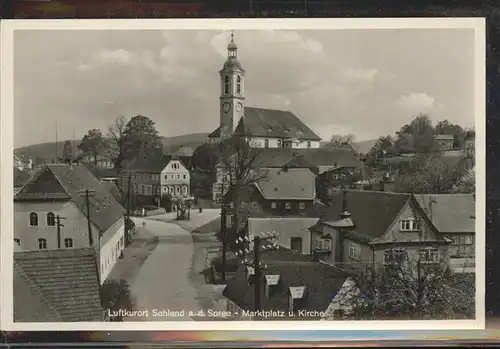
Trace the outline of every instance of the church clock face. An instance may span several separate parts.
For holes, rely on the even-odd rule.
[[[229,113],[230,108],[230,104],[228,103],[224,103],[223,106],[223,111],[227,113],[228,111]]]
[[[239,102],[236,106],[236,111],[240,112],[242,108],[242,104],[240,103]]]

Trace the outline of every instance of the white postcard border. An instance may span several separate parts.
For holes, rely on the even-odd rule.
[[[1,70],[1,101],[0,139],[1,159],[0,180],[1,185],[0,218],[1,229],[0,298],[0,326],[2,330],[11,331],[51,330],[56,331],[66,330],[81,331],[121,331],[140,330],[159,331],[174,330],[178,331],[193,330],[204,331],[221,330],[399,330],[476,329],[484,329],[485,323],[485,181],[486,137],[485,48],[485,18],[384,18],[356,19],[347,19],[110,19],[72,20],[5,20],[0,22],[1,46],[0,66]],[[353,30],[355,29],[473,29],[475,33],[475,77],[476,187],[476,320],[418,321],[268,321],[150,322],[91,322],[69,323],[13,323],[13,170],[13,105],[14,63],[13,54],[15,30]]]

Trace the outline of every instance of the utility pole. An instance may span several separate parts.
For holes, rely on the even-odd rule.
[[[238,238],[236,242],[239,243],[248,243],[253,242],[253,261],[249,262],[246,257],[246,254],[250,253],[250,250],[246,248],[236,252],[236,255],[243,257],[243,264],[253,268],[254,270],[254,310],[257,311],[261,310],[262,270],[266,270],[267,266],[263,265],[261,261],[261,252],[271,250],[277,250],[279,247],[276,242],[278,234],[274,232],[270,233],[261,233],[261,236],[253,236],[242,238]],[[270,240],[275,240],[266,246],[262,243]]]
[[[221,224],[222,246],[222,265],[221,278],[223,282],[226,280],[226,260],[227,242],[227,238],[226,234],[227,226],[226,221],[227,217],[225,197],[224,193],[225,179],[225,172],[223,176],[222,187],[221,212]]]
[[[127,229],[130,224],[129,221],[130,221],[131,211],[131,200],[132,184],[132,180],[133,176],[130,172],[129,177],[129,179],[127,185],[127,207],[125,223],[125,242],[127,245],[130,241],[129,240],[128,233],[128,229]]]
[[[89,245],[94,247],[94,243],[92,233],[91,224],[90,203],[90,196],[95,196],[96,192],[94,190],[84,189],[86,190],[80,190],[78,195],[86,197],[85,198],[86,208],[86,215],[88,228],[89,240]]]
[[[66,218],[60,217],[58,214],[56,217],[57,235],[57,245],[59,250],[61,247],[61,227],[65,227],[64,226],[61,222],[61,220],[63,220]]]

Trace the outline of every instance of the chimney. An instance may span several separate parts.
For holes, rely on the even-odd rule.
[[[345,189],[343,189],[342,192],[342,212],[340,215],[342,219],[344,219],[349,217],[352,215],[348,212],[347,197],[347,193]]]

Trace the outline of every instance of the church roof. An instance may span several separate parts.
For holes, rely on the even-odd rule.
[[[222,70],[238,70],[242,72],[244,72],[244,70],[241,65],[241,64],[237,58],[235,57],[231,57],[227,59],[224,64]]]
[[[240,120],[236,129],[234,135],[239,136],[270,137],[268,138],[297,138],[303,140],[313,140],[318,141],[322,139],[317,135],[308,127],[292,112],[280,110],[245,107],[244,114]],[[220,137],[220,128],[218,128],[208,135],[211,138]]]

